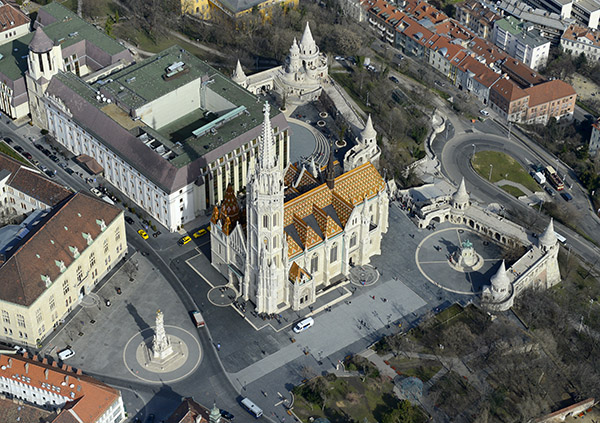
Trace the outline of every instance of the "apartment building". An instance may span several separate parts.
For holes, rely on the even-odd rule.
[[[585,55],[587,59],[593,62],[600,60],[600,31],[576,25],[570,25],[563,34],[560,41],[561,48],[566,52],[574,56]]]
[[[589,146],[589,154],[593,156],[597,155],[597,154],[600,149],[600,119],[593,124],[592,125],[592,131]]]
[[[502,19],[502,17],[495,9],[493,5],[475,0],[468,0],[464,2],[456,4],[456,19],[461,23],[473,31],[480,37],[486,39],[490,39],[493,31],[494,23],[498,20]]]
[[[8,43],[29,33],[30,29],[30,18],[18,9],[7,3],[0,2],[0,45]]]
[[[562,18],[561,15],[541,8],[535,8],[519,0],[501,0],[496,3],[496,8],[506,16],[512,16],[521,21],[532,25],[539,30],[541,35],[550,41],[553,46],[559,45],[561,35],[568,26],[570,18]]]
[[[503,49],[511,56],[521,61],[531,68],[536,70],[546,65],[549,54],[551,43],[541,35],[540,31],[532,25],[525,24],[510,16],[495,22],[493,33],[493,40],[494,44]]]

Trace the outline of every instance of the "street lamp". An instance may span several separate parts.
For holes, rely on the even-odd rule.
[[[472,144],[473,150],[473,154],[472,152],[473,159],[476,151],[476,145],[474,144]]]
[[[493,164],[490,164],[490,166],[489,178],[488,178],[490,182],[491,180],[492,172],[493,168]]]

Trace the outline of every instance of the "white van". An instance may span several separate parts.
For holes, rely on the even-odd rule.
[[[314,320],[312,317],[308,317],[302,320],[294,326],[293,331],[296,333],[300,333],[314,325]]]
[[[70,348],[67,348],[63,350],[58,352],[58,355],[59,359],[63,361],[74,356],[75,355],[74,351]]]
[[[244,397],[241,401],[241,405],[251,414],[256,418],[262,417],[263,413],[263,412],[261,408],[259,407],[249,399]]]

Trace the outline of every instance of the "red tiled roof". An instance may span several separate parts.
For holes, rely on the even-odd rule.
[[[119,391],[91,377],[73,372],[70,367],[60,368],[27,357],[0,355],[0,376],[13,379],[18,379],[20,383],[33,387],[40,390],[54,393],[64,397],[69,400],[65,408],[52,423],[72,422],[73,413],[78,417],[77,422],[96,422],[102,415],[120,396]]]
[[[555,79],[557,80],[548,81],[544,83],[525,89],[525,92],[530,95],[529,107],[534,107],[538,105],[547,103],[556,100],[571,96],[576,96],[576,93],[572,86],[561,80]]]
[[[503,98],[509,103],[528,96],[526,92],[510,80],[505,78],[501,78],[492,86],[492,90],[499,94]]]
[[[567,39],[573,41],[582,41],[581,38],[585,39],[590,42],[589,45],[600,49],[600,32],[597,30],[593,30],[589,28],[576,25],[570,25],[564,32],[561,37],[561,39]]]
[[[0,33],[11,30],[22,25],[25,25],[30,23],[29,17],[19,10],[12,6],[8,4],[0,5]]]

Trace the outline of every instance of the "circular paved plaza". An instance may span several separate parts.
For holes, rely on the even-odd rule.
[[[465,227],[453,227],[435,231],[422,240],[415,252],[415,260],[420,271],[429,282],[447,291],[459,294],[472,295],[480,293],[484,285],[488,285],[491,277],[495,273],[502,258],[502,248],[488,239]],[[476,252],[483,260],[481,267],[474,271],[468,268],[462,269],[451,265],[450,256],[455,257],[460,251],[461,245],[467,240],[471,242]]]
[[[155,331],[153,327],[145,329],[131,337],[127,343],[123,352],[123,358],[126,368],[136,377],[148,383],[167,383],[181,380],[193,372],[201,362],[202,352],[200,344],[192,334],[181,328],[165,324],[165,331],[177,354],[173,359],[161,366],[148,365],[147,347],[151,346]]]

